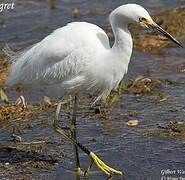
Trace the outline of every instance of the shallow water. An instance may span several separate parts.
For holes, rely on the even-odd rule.
[[[169,169],[174,170],[185,170],[185,149],[180,138],[171,137],[144,136],[145,133],[158,127],[158,124],[167,124],[171,121],[185,121],[184,117],[185,113],[185,107],[184,103],[185,97],[185,82],[184,84],[185,73],[178,71],[185,68],[185,55],[184,50],[173,45],[172,47],[167,47],[158,53],[145,53],[134,50],[128,73],[125,79],[133,79],[139,75],[141,75],[155,79],[166,79],[177,82],[176,84],[162,85],[157,92],[162,92],[166,94],[168,101],[157,103],[152,99],[152,95],[139,96],[125,93],[121,95],[120,99],[113,108],[110,115],[107,119],[97,117],[79,118],[77,123],[78,129],[78,138],[81,143],[84,144],[99,155],[102,159],[113,167],[125,171],[125,178],[131,180],[156,180],[162,177],[161,170]],[[78,0],[74,1],[70,0],[57,0],[56,9],[50,10],[46,1],[28,0],[17,1],[15,10],[11,12],[5,12],[1,14],[0,19],[1,23],[0,28],[0,42],[9,44],[16,50],[26,47],[40,40],[53,30],[72,21],[87,21],[95,23],[101,26],[108,25],[108,21],[107,14],[114,8],[124,3],[137,1],[107,0],[98,1]],[[30,176],[40,179],[66,179],[68,180],[76,178],[73,172],[74,163],[71,146],[67,143],[63,143],[57,135],[54,135],[50,129],[44,126],[35,126],[21,135],[26,140],[30,140],[46,136],[63,144],[65,150],[65,157],[63,161],[57,164],[50,170],[41,172],[37,171]],[[142,0],[139,3],[154,13],[168,9],[185,5],[184,1],[150,0],[146,1]],[[103,179],[107,178],[100,172],[95,167],[90,175],[90,179]],[[134,127],[127,126],[126,122],[131,119],[139,119],[139,125]],[[87,165],[88,160],[85,154],[80,151],[80,159],[83,167]],[[9,133],[1,133],[1,141],[5,142],[9,141]],[[17,93],[11,91],[7,93],[12,100],[16,99]],[[75,8],[79,9],[81,15],[76,16],[72,13]],[[136,111],[137,115],[128,115],[132,111]],[[35,95],[31,94],[30,100],[36,99]],[[181,175],[175,174],[175,177],[185,177],[185,175]]]

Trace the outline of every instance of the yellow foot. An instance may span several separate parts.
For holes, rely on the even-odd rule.
[[[95,153],[91,152],[90,152],[89,156],[91,157],[91,161],[89,166],[85,172],[84,175],[88,174],[91,168],[93,163],[95,163],[100,170],[104,172],[104,173],[110,177],[115,174],[123,175],[123,172],[118,170],[116,170],[110,167],[103,162]]]
[[[84,173],[81,169],[80,167],[77,167],[76,171],[76,175],[79,176],[83,175]]]

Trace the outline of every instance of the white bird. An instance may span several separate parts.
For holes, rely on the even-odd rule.
[[[71,95],[75,96],[86,90],[93,90],[99,92],[98,100],[105,98],[109,95],[112,89],[116,88],[124,76],[127,72],[132,51],[133,43],[130,31],[128,29],[128,25],[132,23],[138,23],[142,26],[155,29],[160,32],[166,37],[170,39],[180,46],[182,46],[179,42],[155,23],[145,9],[139,5],[135,4],[127,4],[119,7],[112,11],[109,17],[109,20],[115,37],[115,41],[112,47],[110,48],[109,39],[105,32],[98,26],[87,22],[73,22],[56,30],[41,41],[19,55],[11,57],[13,62],[11,73],[6,81],[6,85],[10,86],[18,84],[40,86],[46,86],[60,89],[61,96],[67,95]],[[56,118],[54,121],[54,130],[63,135],[72,142],[75,147],[78,172],[80,172],[80,167],[77,146],[87,153],[99,168],[108,175],[111,175],[115,173],[122,174],[122,172],[113,169],[104,164],[94,153],[89,151],[76,141],[76,133],[75,128],[76,120],[75,116],[76,108],[76,99],[75,97],[74,112],[74,117],[72,121],[73,125],[72,132],[72,138],[67,135],[58,125],[58,116],[61,104],[60,102],[57,107]],[[89,171],[92,163],[87,170]]]

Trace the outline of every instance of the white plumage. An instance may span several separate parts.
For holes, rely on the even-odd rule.
[[[109,18],[114,33],[115,39],[112,49],[109,44],[109,40],[105,32],[99,26],[84,22],[76,22],[70,23],[63,27],[56,30],[41,41],[36,44],[29,49],[17,56],[11,58],[16,62],[13,64],[11,73],[5,84],[11,86],[17,84],[40,86],[45,86],[56,87],[60,89],[61,95],[78,93],[84,90],[90,89],[97,90],[100,92],[98,99],[107,97],[112,89],[116,87],[122,79],[124,75],[127,71],[132,51],[132,40],[130,32],[127,28],[129,23],[140,22],[140,18],[144,18],[147,22],[154,23],[147,11],[141,6],[134,4],[129,4],[118,7],[111,13]]]
[[[99,95],[96,100],[107,97],[114,87],[115,89],[127,71],[132,51],[132,38],[127,26],[131,23],[136,22],[143,26],[153,28],[160,32],[177,44],[182,47],[182,45],[174,38],[155,23],[153,21],[147,11],[139,5],[133,4],[128,4],[119,7],[112,12],[109,17],[115,38],[114,46],[110,47],[108,38],[104,31],[99,27],[90,23],[80,22],[71,23],[63,27],[58,29],[41,41],[19,55],[11,56],[11,59],[13,63],[11,73],[6,82],[6,84],[11,86],[16,84],[31,85],[35,88],[39,86],[51,88],[54,91],[58,90],[61,96],[68,95],[75,95],[74,101],[73,110],[70,126],[71,134],[70,138],[66,133],[59,125],[59,117],[61,105],[61,102],[58,103],[55,116],[53,123],[53,129],[58,133],[66,138],[73,144],[76,158],[76,173],[78,177],[82,172],[80,168],[80,163],[78,153],[78,148],[84,151],[90,158],[90,164],[86,169],[84,175],[90,171],[90,170],[94,162],[99,169],[110,177],[114,174],[122,175],[123,173],[108,166],[94,153],[83,146],[77,141],[76,130],[77,94],[84,90],[90,90],[99,91]]]

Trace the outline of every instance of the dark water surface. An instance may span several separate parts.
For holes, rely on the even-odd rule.
[[[157,124],[167,124],[171,121],[185,121],[184,117],[185,113],[185,82],[184,84],[185,73],[177,71],[181,69],[185,68],[185,56],[184,49],[173,46],[163,50],[163,53],[157,54],[145,53],[134,50],[131,61],[128,74],[126,78],[133,78],[141,75],[148,76],[155,79],[166,79],[176,81],[178,84],[173,84],[165,85],[159,88],[159,92],[164,92],[170,100],[170,102],[154,103],[150,96],[137,96],[133,94],[124,94],[120,97],[120,101],[114,106],[108,119],[94,117],[79,119],[77,124],[79,141],[84,144],[95,152],[104,160],[113,167],[125,171],[125,178],[129,180],[160,180],[162,176],[160,171],[165,169],[178,170],[185,170],[185,148],[180,139],[173,137],[166,137],[144,136],[147,131],[157,128]],[[0,43],[8,43],[16,50],[26,47],[40,40],[55,29],[72,21],[86,21],[94,23],[100,26],[108,25],[108,14],[111,10],[120,5],[126,3],[139,3],[153,13],[159,12],[168,9],[185,5],[184,1],[175,0],[171,1],[165,0],[147,0],[134,1],[112,0],[73,0],[58,0],[56,3],[56,9],[51,11],[45,1],[29,0],[15,0],[16,8],[12,11],[0,13]],[[74,163],[71,146],[65,143],[65,150],[66,156],[63,163],[54,166],[52,170],[48,172],[40,174],[37,171],[33,177],[40,179],[76,179],[73,172]],[[24,135],[24,139],[33,139],[38,136],[48,136],[60,141],[60,137],[54,135],[49,129],[41,127],[35,127]],[[107,178],[101,172],[94,168],[90,179],[102,180]],[[135,127],[127,127],[126,122],[130,119],[139,119],[139,125]],[[80,157],[83,167],[87,164],[88,160],[82,151]],[[76,8],[80,10],[81,15],[75,20],[73,11]],[[1,134],[2,141],[8,141],[7,134]],[[9,96],[13,99],[16,99],[15,92],[9,92]],[[127,113],[131,111],[136,111],[137,115],[132,116]],[[185,174],[180,176],[176,174],[174,177],[185,177]],[[176,112],[171,110],[176,108]]]

